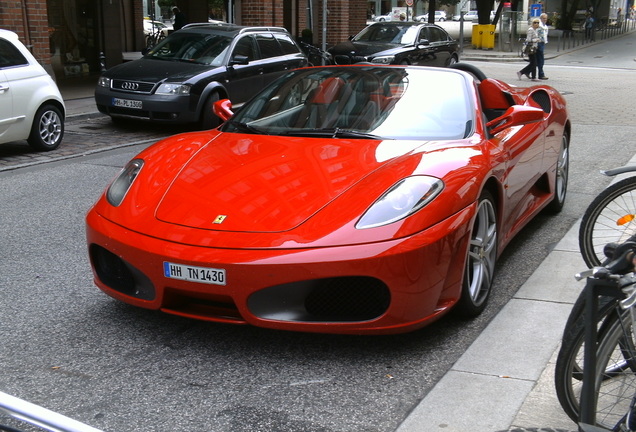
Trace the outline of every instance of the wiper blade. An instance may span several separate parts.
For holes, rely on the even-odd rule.
[[[265,135],[269,135],[270,133],[264,130],[250,125],[246,123],[241,122],[234,120],[228,120],[228,124],[232,126],[238,131],[246,133],[258,134]]]
[[[352,130],[348,130],[337,128],[324,128],[320,129],[308,129],[290,130],[285,132],[284,135],[316,137],[346,138],[371,139],[382,139],[382,137],[372,134]]]

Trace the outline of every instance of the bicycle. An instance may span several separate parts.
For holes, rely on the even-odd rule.
[[[308,57],[309,62],[309,66],[329,65],[333,64],[333,60],[332,55],[328,52],[321,49],[313,45],[301,41],[300,44],[302,49]]]
[[[151,49],[165,38],[166,36],[163,30],[157,27],[158,28],[153,29],[153,31],[146,36],[146,49],[150,50]]]
[[[601,265],[605,258],[602,247],[610,242],[622,242],[636,233],[636,176],[631,176],[611,185],[600,193],[587,208],[582,218],[579,233],[579,245],[582,256],[585,262],[590,268]],[[636,171],[636,166],[629,166],[600,172],[605,175],[610,176]]]
[[[555,384],[559,401],[570,418],[582,424],[581,430],[592,430],[589,425],[628,431],[633,429],[620,429],[626,422],[633,403],[636,383],[636,350],[632,331],[633,307],[636,302],[636,277],[633,272],[633,258],[636,251],[636,242],[632,239],[620,245],[614,245],[606,250],[613,257],[605,267],[597,267],[576,276],[578,280],[586,277],[586,285],[574,306],[565,328],[562,346],[560,350],[555,371]]]

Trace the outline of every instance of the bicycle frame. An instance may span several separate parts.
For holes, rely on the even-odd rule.
[[[585,324],[585,340],[583,364],[583,382],[581,394],[579,431],[591,430],[589,429],[583,429],[581,424],[589,426],[596,424],[595,399],[597,359],[596,354],[598,344],[597,337],[597,331],[599,296],[609,296],[619,298],[620,296],[617,280],[613,279],[606,280],[593,277],[596,269],[592,269],[577,275],[577,279],[580,280],[587,275],[586,285],[584,289],[586,294],[585,313],[587,317]]]
[[[597,358],[598,341],[597,329],[599,301],[599,296],[606,296],[621,299],[617,304],[624,310],[630,309],[630,320],[632,328],[635,328],[636,278],[633,274],[624,276],[616,274],[611,274],[605,267],[598,267],[576,275],[578,281],[587,276],[584,290],[586,299],[584,312],[586,316],[585,327],[585,341],[583,363],[583,381],[581,393],[579,424],[579,432],[596,432],[608,430],[595,426],[596,422]],[[633,411],[635,398],[631,404],[630,411]]]

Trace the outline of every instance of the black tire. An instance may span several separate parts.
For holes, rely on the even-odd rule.
[[[630,236],[636,234],[636,177],[629,177],[609,186],[598,195],[587,208],[582,218],[579,233],[579,247],[584,261],[590,268],[601,265],[606,258],[602,250],[606,244],[612,242],[624,242]]]
[[[452,64],[448,67],[455,69],[461,70],[469,73],[473,75],[478,81],[482,81],[488,78],[485,73],[475,66],[474,65],[462,62],[459,62]]]
[[[596,415],[596,425],[612,429],[622,421],[624,417],[629,411],[636,389],[635,359],[634,336],[629,310],[621,314],[621,319],[615,320],[604,336],[599,342],[599,346],[597,354],[597,371],[594,403]],[[617,373],[618,365],[628,365],[622,368],[622,373]]]
[[[466,261],[466,265],[460,298],[455,310],[462,316],[467,317],[474,317],[480,314],[486,306],[490,293],[494,277],[497,254],[498,228],[497,213],[493,196],[487,191],[483,191],[478,201],[477,211],[471,232]]]
[[[449,67],[453,65],[459,63],[457,62],[459,61],[457,57],[458,56],[452,55],[447,62],[446,66]]]
[[[580,406],[580,396],[582,387],[583,371],[583,359],[586,321],[584,313],[586,295],[584,290],[574,304],[564,330],[561,346],[556,360],[554,378],[557,397],[564,411],[574,422],[578,422]],[[598,324],[597,341],[605,338],[608,330],[618,318],[617,301],[614,297],[599,297]],[[625,365],[617,365],[615,370],[609,370],[608,373],[615,373],[623,370]]]
[[[554,214],[561,212],[563,208],[566,198],[569,173],[569,137],[566,131],[564,132],[557,162],[557,166],[555,172],[555,186],[554,197],[546,208],[547,211]]]
[[[40,151],[50,151],[58,148],[62,141],[64,134],[64,118],[61,109],[52,104],[45,104],[38,109],[34,118],[30,134],[27,140],[28,144],[35,150]]]
[[[206,100],[204,104],[200,119],[200,126],[202,130],[212,129],[218,127],[221,123],[221,119],[213,113],[212,107],[220,98],[218,92],[213,92]]]

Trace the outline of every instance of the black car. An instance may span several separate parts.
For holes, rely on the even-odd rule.
[[[448,66],[459,61],[459,51],[457,41],[450,37],[446,31],[437,25],[425,23],[395,22],[379,22],[370,25],[348,41],[338,44],[329,50],[337,64],[347,64],[364,62],[382,64],[406,64],[436,66]]]
[[[242,104],[266,85],[287,71],[308,65],[307,57],[285,29],[268,27],[245,27],[228,24],[214,24],[202,23],[189,25],[171,34],[140,59],[122,64],[107,70],[99,79],[95,94],[96,104],[99,110],[114,119],[139,119],[176,124],[197,123],[205,129],[217,126],[219,121],[212,113],[212,104],[219,99],[230,98],[236,104]]]

